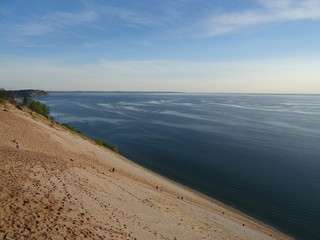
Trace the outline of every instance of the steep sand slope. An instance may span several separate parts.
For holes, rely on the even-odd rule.
[[[44,119],[37,114],[19,110],[11,105],[7,104],[5,112],[0,105],[0,239],[151,239],[279,239],[289,239],[284,235],[270,229],[238,213],[159,176],[145,169],[106,149],[96,145],[90,140],[72,133],[63,127]],[[20,145],[16,149],[15,139]],[[110,171],[114,167],[114,172]]]

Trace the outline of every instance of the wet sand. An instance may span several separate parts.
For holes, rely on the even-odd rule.
[[[74,133],[61,126],[25,109],[20,110],[7,103],[6,110],[0,104],[0,239],[140,239],[193,239],[290,239],[287,236],[209,198],[204,197],[199,194],[162,177],[144,168],[105,148],[96,145],[92,140]],[[20,144],[18,149],[16,143]]]

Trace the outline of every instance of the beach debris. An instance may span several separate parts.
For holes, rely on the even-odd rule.
[[[110,171],[111,172],[115,172],[115,168],[111,168]]]

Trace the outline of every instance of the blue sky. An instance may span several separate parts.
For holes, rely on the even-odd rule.
[[[297,93],[320,93],[320,0],[160,0],[57,0],[53,1],[37,0],[0,0],[0,86],[9,89],[18,89],[33,88],[51,90],[164,91],[209,92]]]

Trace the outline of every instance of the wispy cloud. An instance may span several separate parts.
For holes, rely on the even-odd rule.
[[[108,6],[104,6],[98,10],[101,15],[106,17],[110,17],[118,19],[120,19],[122,24],[133,26],[146,26],[151,27],[160,25],[161,23],[154,18],[154,17],[147,14],[129,9]]]
[[[214,14],[200,23],[202,31],[201,35],[205,37],[210,37],[224,34],[237,32],[248,27],[271,23],[299,20],[304,20],[309,19],[316,20],[320,20],[320,1],[316,0],[257,0],[261,8],[257,9],[248,10],[240,12],[218,14]]]
[[[27,22],[23,23],[12,24],[7,27],[13,28],[22,35],[43,35],[47,33],[59,30],[63,30],[80,25],[88,23],[93,22],[99,17],[94,11],[85,11],[79,13],[61,12],[57,12],[51,13],[47,15],[38,17],[34,17],[33,19],[29,19]]]
[[[33,37],[46,36],[50,34],[65,32],[68,35],[76,31],[89,30],[93,35],[97,34],[102,35],[113,31],[114,34],[119,34],[119,32],[128,30],[126,28],[122,28],[123,26],[131,28],[148,28],[150,29],[164,26],[164,22],[168,21],[168,18],[163,19],[159,18],[159,15],[153,15],[149,13],[133,9],[122,7],[116,7],[108,5],[103,5],[101,6],[95,5],[84,8],[82,11],[60,12],[47,12],[41,15],[27,15],[23,17],[13,17],[5,22],[0,23],[0,30],[6,35],[2,37],[9,43],[21,46],[33,46],[30,40]]]
[[[252,27],[273,23],[279,23],[289,21],[312,19],[320,20],[320,0],[255,0],[256,5],[248,5],[246,9],[230,12],[208,1],[197,0],[179,0],[175,1],[163,0],[159,6],[151,7],[158,2],[150,0],[139,4],[117,5],[106,2],[104,4],[88,1],[88,5],[79,5],[77,11],[63,12],[47,12],[39,16],[27,15],[20,17],[16,16],[0,23],[0,30],[3,34],[2,39],[13,45],[29,46],[38,45],[37,37],[50,35],[59,32],[54,37],[62,38],[64,33],[69,36],[73,33],[89,33],[88,40],[94,43],[89,43],[84,46],[89,47],[100,46],[102,42],[110,36],[115,37],[127,37],[136,43],[149,46],[153,39],[191,38],[198,37],[208,38],[220,35],[236,33]],[[55,44],[51,37],[41,43],[46,45]],[[128,32],[128,27],[134,30]],[[139,35],[135,30],[139,28]]]

